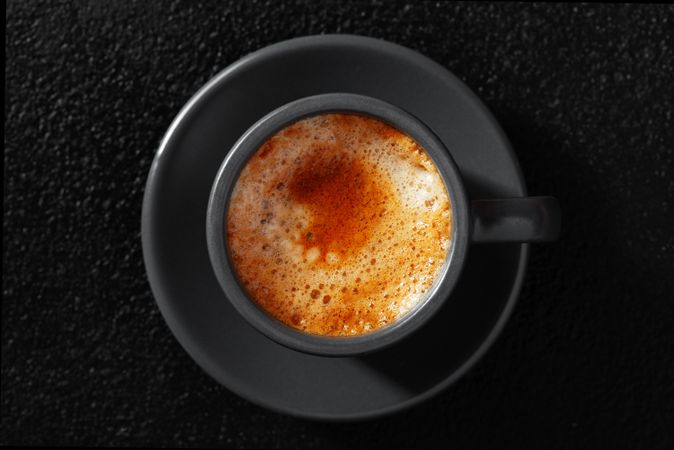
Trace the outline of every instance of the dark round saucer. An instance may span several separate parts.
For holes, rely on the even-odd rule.
[[[234,63],[209,82],[188,102],[170,127],[157,154],[148,179],[142,214],[143,250],[148,277],[159,308],[173,333],[193,359],[216,380],[244,398],[274,410],[311,419],[340,420],[371,418],[398,411],[430,397],[452,384],[484,354],[504,325],[520,291],[528,253],[527,244],[472,245],[464,271],[451,297],[428,325],[400,344],[368,356],[335,358],[311,356],[282,347],[255,331],[232,307],[221,291],[212,271],[206,246],[205,225],[207,203],[214,176],[232,144],[259,118],[283,104],[302,97],[331,92],[351,92],[379,98],[403,108],[420,118],[443,140],[460,169],[471,199],[526,196],[523,178],[507,139],[487,109],[463,83],[436,63],[404,47],[371,38],[341,35],[328,35],[295,39],[267,47]]]

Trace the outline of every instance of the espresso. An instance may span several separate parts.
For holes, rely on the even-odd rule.
[[[452,215],[450,201],[442,179],[432,159],[415,141],[400,131],[376,119],[352,114],[324,114],[299,121],[280,131],[266,141],[245,165],[232,193],[226,224],[229,252],[237,276],[250,297],[267,313],[291,327],[316,335],[351,336],[373,332],[402,318],[423,299],[444,265],[451,240]]]

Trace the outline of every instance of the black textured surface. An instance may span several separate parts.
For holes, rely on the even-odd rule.
[[[171,2],[43,2],[14,0],[7,5],[3,249],[1,444],[148,445],[326,448],[388,447],[451,443],[462,447],[531,446],[540,443],[552,447],[672,448],[674,416],[674,136],[672,84],[674,80],[674,7],[662,5],[411,4],[394,7],[383,3]],[[481,96],[503,125],[520,158],[531,194],[554,194],[563,202],[564,222],[561,242],[534,247],[522,298],[501,338],[471,373],[443,395],[405,414],[362,424],[319,424],[277,415],[237,398],[205,375],[176,343],[156,308],[144,274],[139,236],[140,214],[145,179],[160,138],[179,108],[207,79],[248,52],[285,38],[327,32],[347,32],[388,39],[426,54],[454,72]]]

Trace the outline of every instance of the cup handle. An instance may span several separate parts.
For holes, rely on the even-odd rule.
[[[548,196],[478,200],[472,201],[472,242],[480,243],[493,242],[537,242],[554,241],[559,237],[561,220],[561,214],[559,202],[556,198]]]

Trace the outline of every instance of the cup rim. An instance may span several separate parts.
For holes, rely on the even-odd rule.
[[[367,353],[388,347],[416,331],[434,315],[449,297],[463,269],[469,245],[470,226],[468,201],[459,170],[442,141],[420,120],[401,108],[376,98],[348,93],[330,93],[301,98],[286,104],[265,115],[247,130],[233,146],[224,159],[214,180],[207,208],[206,227],[207,248],[214,273],[226,297],[238,312],[256,329],[283,346],[306,353],[325,356],[347,356]],[[387,123],[405,133],[418,143],[433,160],[448,192],[452,209],[452,239],[446,260],[440,273],[424,298],[410,311],[393,323],[370,333],[354,336],[323,336],[306,333],[288,326],[263,310],[246,293],[237,278],[228,252],[225,222],[232,191],[244,166],[263,143],[277,132],[291,124],[308,117],[330,113],[349,113],[369,116]]]

